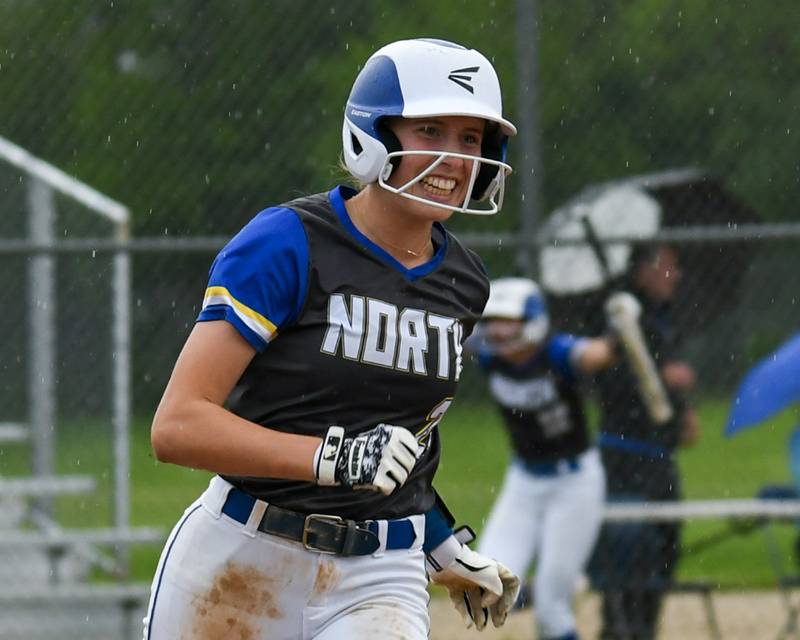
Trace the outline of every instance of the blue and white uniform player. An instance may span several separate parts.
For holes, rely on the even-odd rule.
[[[539,638],[550,640],[575,640],[577,632],[572,602],[578,584],[599,532],[605,494],[605,479],[598,452],[591,444],[579,386],[579,377],[608,367],[615,359],[614,339],[578,337],[551,331],[544,297],[534,281],[523,278],[502,278],[491,282],[490,295],[480,324],[471,341],[477,350],[479,364],[488,377],[489,390],[500,410],[512,444],[513,458],[505,476],[504,483],[479,540],[479,552],[498,559],[519,576],[525,576],[536,563],[532,593]],[[521,601],[532,595],[523,592]]]
[[[502,564],[476,553],[456,540],[447,511],[431,486],[441,453],[438,426],[454,397],[462,366],[462,342],[478,321],[488,295],[488,281],[481,261],[441,225],[455,212],[492,214],[500,209],[507,174],[506,143],[516,128],[503,117],[499,81],[489,60],[475,50],[439,40],[409,40],[388,44],[369,58],[353,85],[343,121],[343,153],[347,168],[362,187],[360,191],[341,186],[261,211],[219,254],[213,264],[201,314],[180,355],[152,424],[152,444],[159,460],[214,472],[209,488],[186,511],[168,538],[154,580],[144,631],[146,640],[245,638],[257,640],[385,638],[423,640],[429,637],[426,559],[431,580],[444,586],[469,625],[503,624],[520,583]]]

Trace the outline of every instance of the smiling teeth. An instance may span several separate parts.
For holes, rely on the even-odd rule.
[[[456,180],[450,178],[432,177],[426,177],[421,182],[424,188],[428,191],[436,195],[447,195],[456,187]]]

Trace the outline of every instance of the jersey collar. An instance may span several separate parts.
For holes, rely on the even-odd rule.
[[[397,271],[409,280],[414,281],[434,271],[443,260],[447,250],[447,233],[443,225],[438,222],[434,222],[434,233],[439,236],[436,240],[440,240],[433,256],[429,261],[421,265],[408,269],[382,248],[373,242],[358,230],[350,218],[345,206],[344,202],[358,192],[354,189],[343,185],[339,185],[331,190],[328,195],[333,208],[343,225],[354,238],[363,246],[376,255],[384,262]]]

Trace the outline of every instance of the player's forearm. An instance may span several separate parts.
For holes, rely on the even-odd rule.
[[[289,434],[265,428],[237,416],[223,408],[208,401],[199,399],[183,403],[178,407],[159,407],[151,428],[151,441],[156,457],[161,461],[223,474],[279,478],[314,482],[313,459],[321,438]]]
[[[691,407],[687,407],[682,419],[679,437],[679,445],[682,447],[689,447],[695,445],[700,436],[700,423],[696,411]]]

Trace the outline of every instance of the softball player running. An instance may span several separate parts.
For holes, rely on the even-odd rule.
[[[614,361],[614,342],[607,338],[583,338],[551,332],[544,299],[535,282],[522,278],[505,278],[493,281],[483,319],[476,334],[479,364],[488,376],[490,392],[498,404],[511,438],[514,458],[505,476],[504,484],[479,541],[479,553],[500,559],[517,575],[524,576],[536,560],[533,596],[540,638],[568,640],[577,638],[572,602],[576,584],[593,548],[601,522],[606,482],[598,453],[591,445],[577,383],[579,374],[593,372],[609,366]]]
[[[519,582],[504,566],[469,549],[452,534],[452,520],[431,486],[441,453],[437,426],[452,402],[462,367],[462,342],[479,318],[489,292],[482,263],[441,225],[455,212],[494,213],[500,209],[507,174],[506,143],[516,128],[502,116],[500,87],[493,66],[479,52],[436,39],[393,42],[373,54],[356,79],[346,106],[343,129],[344,162],[363,189],[337,188],[263,210],[229,242],[213,262],[202,310],[178,360],[152,424],[152,443],[158,460],[215,472],[208,489],[186,511],[168,538],[155,575],[143,635],[150,640],[245,638],[256,640],[386,638],[421,640],[429,636],[426,556],[432,580],[445,586],[468,623],[483,628],[489,618],[499,627],[518,594]]]

